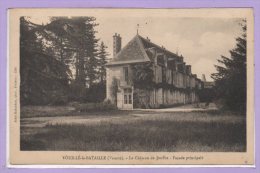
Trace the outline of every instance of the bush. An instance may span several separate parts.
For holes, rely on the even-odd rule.
[[[104,101],[106,102],[96,103],[88,103],[76,105],[76,107],[75,107],[78,112],[86,112],[97,111],[101,111],[116,110],[117,109],[116,105],[113,104],[109,101]]]
[[[199,98],[201,102],[212,102],[215,97],[215,93],[214,89],[205,88],[203,89],[198,91]]]
[[[91,87],[86,89],[86,93],[84,98],[84,102],[93,102],[98,103],[103,101],[106,97],[106,87],[105,83],[96,83],[98,84],[93,84]]]
[[[60,105],[66,105],[66,104],[68,101],[68,97],[66,93],[64,92],[59,91],[57,92],[58,91],[53,91],[50,95],[52,99],[50,103],[50,105],[57,105],[55,106]]]

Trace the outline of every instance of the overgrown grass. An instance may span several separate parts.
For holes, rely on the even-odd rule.
[[[195,113],[189,113],[185,113],[186,118],[171,118],[174,116],[168,115],[161,115],[162,118],[156,116],[156,118],[140,118],[135,120],[129,119],[122,121],[104,121],[100,123],[91,125],[77,124],[46,125],[44,130],[40,130],[35,134],[21,136],[21,150],[50,150],[63,151],[67,150],[76,151],[176,151],[205,151],[214,152],[237,151],[241,152],[246,151],[246,121],[231,121],[233,120],[226,121],[225,114],[221,113],[222,118],[217,118],[218,116],[216,112],[210,113],[196,113],[199,118],[194,117]]]
[[[64,116],[72,114],[74,111],[75,113],[75,108],[71,106],[22,106],[21,109],[21,116],[22,118],[37,117],[41,117],[58,116]]]

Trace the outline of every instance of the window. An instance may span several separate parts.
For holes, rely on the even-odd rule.
[[[128,73],[128,67],[123,67],[124,77],[124,78],[127,83],[129,79],[128,78],[129,74]]]
[[[129,104],[132,104],[132,96],[133,95],[129,94]]]
[[[164,55],[160,54],[161,55],[157,55],[157,64],[164,66]]]
[[[127,104],[127,95],[125,93],[124,98],[124,104]]]
[[[124,104],[132,104],[132,89],[130,88],[125,88],[124,91]]]

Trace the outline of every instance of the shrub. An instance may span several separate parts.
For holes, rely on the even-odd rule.
[[[86,94],[84,100],[84,102],[94,102],[96,103],[101,102],[105,99],[106,95],[106,87],[105,83],[96,83],[98,84],[93,84],[91,87],[86,89]]]
[[[117,109],[116,105],[113,104],[109,101],[104,101],[106,102],[96,103],[87,103],[76,105],[76,110],[79,112],[86,112],[97,111],[101,111],[116,110]]]
[[[74,107],[74,108],[80,105],[81,103],[77,101],[73,101],[71,102],[70,102],[66,105],[69,106]]]

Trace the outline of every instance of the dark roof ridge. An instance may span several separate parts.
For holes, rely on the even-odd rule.
[[[182,57],[170,51],[165,48],[163,48],[160,46],[150,41],[149,41],[143,37],[138,34],[137,36],[138,36],[142,39],[148,43],[153,45],[158,48],[170,54],[173,54],[171,55],[178,57],[178,58]]]

